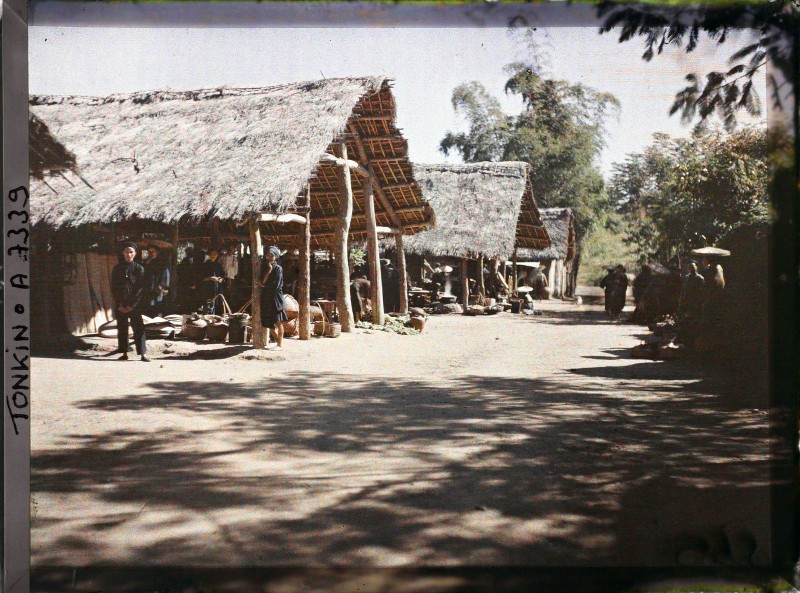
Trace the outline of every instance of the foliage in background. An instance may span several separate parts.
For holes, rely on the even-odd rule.
[[[365,266],[367,261],[366,254],[366,245],[363,243],[356,243],[351,246],[349,250],[349,265],[352,272],[355,268],[359,268]]]
[[[509,78],[504,91],[520,96],[523,101],[523,111],[518,115],[510,115],[503,112],[499,102],[478,82],[464,83],[455,88],[452,95],[454,110],[468,122],[468,132],[448,132],[440,143],[440,150],[446,155],[456,151],[465,162],[490,161],[523,161],[531,164],[531,178],[537,203],[541,207],[571,207],[576,214],[576,233],[580,241],[610,207],[596,160],[604,146],[605,124],[609,116],[619,111],[619,102],[613,95],[602,93],[584,85],[544,78],[535,64],[518,62],[505,66]]]
[[[636,274],[640,270],[638,253],[635,245],[625,241],[626,235],[626,223],[622,216],[612,212],[591,231],[582,242],[581,247],[582,256],[577,279],[577,284],[589,286],[598,285],[609,267],[622,263],[628,273]]]
[[[768,186],[769,166],[767,155],[767,133],[765,129],[749,127],[730,133],[720,130],[696,129],[691,137],[678,139],[656,133],[653,143],[643,152],[630,155],[624,163],[615,164],[608,191],[617,211],[627,223],[625,242],[637,251],[640,263],[653,260],[666,262],[695,248],[714,244],[739,225],[764,223],[769,220]]]

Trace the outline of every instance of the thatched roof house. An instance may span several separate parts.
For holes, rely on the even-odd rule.
[[[569,263],[576,255],[576,236],[574,226],[574,216],[572,210],[568,208],[544,208],[539,211],[543,222],[551,241],[550,246],[544,249],[519,249],[517,256],[519,261],[535,261],[562,260]]]
[[[521,162],[482,163],[454,164],[414,165],[414,175],[422,189],[424,197],[436,214],[436,224],[434,228],[406,239],[405,246],[409,252],[424,255],[475,258],[480,256],[510,259],[515,246],[542,249],[548,248],[550,242],[534,201],[529,176],[529,164]]]
[[[540,211],[542,220],[551,240],[551,246],[545,249],[519,249],[517,256],[519,261],[537,261],[544,265],[551,296],[564,298],[574,296],[577,272],[577,268],[575,263],[577,250],[573,211],[568,208],[547,208]]]
[[[407,145],[395,126],[395,107],[389,80],[384,77],[330,79],[261,88],[222,88],[191,91],[144,92],[106,97],[31,96],[32,223],[55,227],[137,220],[194,225],[212,220],[238,222],[257,212],[284,213],[308,207],[304,201],[309,183],[311,192],[312,241],[319,246],[332,240],[342,187],[336,163],[324,161],[325,153],[339,156],[339,141],[347,139],[348,159],[370,167],[379,187],[376,205],[378,224],[413,233],[431,224],[431,211],[424,203],[407,158]],[[365,231],[361,177],[353,174],[354,216],[351,232],[356,235]],[[286,225],[264,225],[266,235],[278,241]],[[296,233],[287,233],[286,241],[294,241]]]

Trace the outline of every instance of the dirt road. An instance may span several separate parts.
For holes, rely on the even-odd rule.
[[[766,405],[763,377],[712,373],[689,363],[630,360],[626,349],[638,343],[639,327],[605,321],[599,308],[552,302],[543,316],[433,317],[421,336],[400,336],[374,332],[289,344],[264,360],[243,360],[240,356],[205,360],[162,354],[151,363],[113,361],[107,358],[35,358],[32,472],[34,566],[263,565],[663,565],[692,559],[769,562],[769,512]]]

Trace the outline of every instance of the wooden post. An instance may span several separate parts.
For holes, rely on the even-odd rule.
[[[518,286],[518,280],[517,257],[517,249],[515,245],[512,256],[512,281],[510,287],[512,291],[516,290]]]
[[[384,310],[382,278],[378,245],[377,229],[373,189],[373,176],[369,175],[364,184],[364,209],[367,220],[367,252],[369,268],[370,290],[370,296],[372,303],[372,323],[382,326],[384,322]]]
[[[399,279],[400,314],[404,315],[408,314],[408,286],[407,277],[406,260],[403,243],[403,231],[401,230],[395,233],[396,257],[396,266]]]
[[[484,273],[484,258],[482,254],[478,259],[479,271],[479,286],[480,294],[485,297],[486,295]]]
[[[306,201],[305,224],[301,225],[301,243],[299,252],[300,262],[300,275],[298,291],[299,317],[299,340],[309,340],[311,335],[310,310],[310,258],[311,254],[310,205],[311,203],[310,182],[307,187],[306,196]]]
[[[179,223],[176,222],[174,227],[172,239],[173,249],[173,255],[170,267],[170,283],[168,295],[169,311],[171,313],[175,311],[175,306],[177,294],[177,276],[178,254],[179,228]]]
[[[348,249],[348,243],[350,224],[352,218],[353,204],[353,196],[349,166],[344,165],[339,168],[338,174],[341,186],[341,206],[336,231],[336,261],[337,283],[337,305],[342,332],[351,332],[354,325],[354,319],[350,294],[350,279]],[[340,142],[341,158],[347,161],[347,154],[346,141]]]
[[[248,222],[250,238],[250,245],[252,269],[252,315],[251,319],[252,331],[252,343],[254,349],[263,349],[267,344],[266,332],[261,323],[261,290],[258,284],[261,280],[261,261],[259,253],[261,249],[261,236],[258,219],[252,217]]]
[[[468,270],[468,262],[467,258],[462,258],[461,267],[462,300],[465,311],[469,305],[469,293]]]

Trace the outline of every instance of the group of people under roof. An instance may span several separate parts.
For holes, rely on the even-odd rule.
[[[636,307],[632,316],[633,321],[647,323],[666,316],[674,316],[677,331],[676,344],[683,344],[691,348],[699,334],[705,329],[712,328],[719,322],[725,291],[725,277],[722,265],[712,257],[703,257],[701,261],[694,259],[686,260],[683,266],[682,274],[656,264],[646,264],[631,282],[624,266],[620,265],[608,269],[600,284],[605,294],[605,310],[611,318],[618,319],[624,306],[628,286],[632,284],[634,301]]]
[[[141,251],[135,242],[126,242],[120,248],[120,261],[112,270],[111,287],[117,323],[118,351],[121,360],[128,360],[129,345],[129,326],[133,331],[134,347],[142,361],[148,362],[143,314],[149,317],[162,317],[169,308],[168,296],[173,285],[168,262],[160,257],[160,248],[154,244]],[[196,309],[221,312],[220,295],[224,296],[225,290],[238,276],[239,261],[235,244],[222,257],[216,248],[210,249],[207,260],[201,250],[189,251],[187,257],[178,267],[177,297],[181,300],[178,307],[186,312]],[[264,255],[263,277],[256,282],[261,288],[261,324],[268,329],[277,349],[283,347],[284,323],[288,321],[284,297],[284,272],[278,262],[282,252],[275,246],[271,246]]]
[[[500,262],[493,259],[485,259],[483,263],[483,291],[476,278],[468,278],[467,285],[470,297],[481,296],[501,301],[516,295],[530,304],[535,300],[541,300],[550,298],[549,284],[545,273],[546,267],[538,264],[532,268],[519,268],[517,275],[517,288],[511,287],[501,271]],[[425,277],[422,283],[431,291],[431,302],[437,301],[444,295],[451,295],[461,302],[463,295],[463,284],[460,276],[461,270],[441,263],[431,263],[424,259],[423,266]]]

